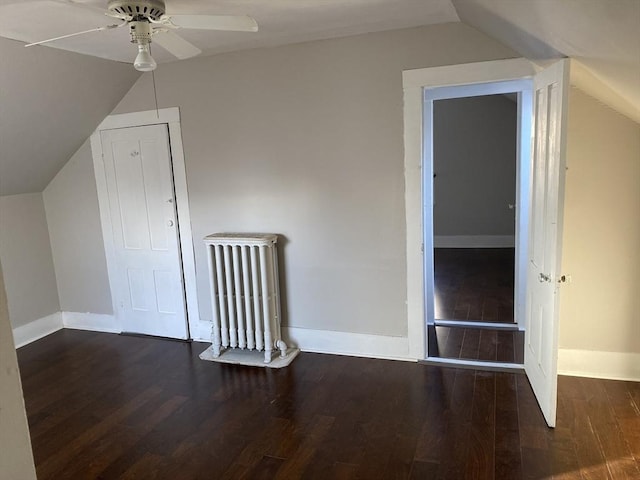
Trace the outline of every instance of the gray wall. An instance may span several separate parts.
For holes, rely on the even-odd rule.
[[[34,193],[0,197],[0,260],[4,266],[10,318],[14,328],[60,311],[57,288],[49,236],[42,194]]]
[[[198,295],[202,319],[211,320],[207,267],[202,237],[221,231],[268,231],[283,235],[288,324],[297,327],[400,336],[407,335],[402,104],[402,71],[407,69],[513,57],[513,52],[464,24],[448,24],[220,55],[161,65],[155,73],[159,107],[180,106],[196,260]],[[155,108],[150,74],[142,76],[113,113],[141,111]],[[69,290],[66,284],[87,281],[80,269],[59,277],[61,292]],[[97,294],[82,303],[82,309],[94,311],[109,302]],[[56,264],[66,264],[76,252],[56,253]],[[94,181],[87,170],[84,181]],[[64,307],[79,310],[74,303]]]
[[[110,289],[106,272],[106,260],[100,220],[95,179],[90,145],[87,140],[49,184],[43,193],[59,295],[60,309],[66,312],[86,312],[104,314],[112,314],[112,307]]]
[[[434,234],[451,236],[486,235],[515,235],[515,210],[508,209],[508,204],[515,204],[517,112],[517,103],[501,95],[439,100],[434,102],[434,188]]]
[[[0,407],[0,477],[5,479],[36,480],[36,475],[25,409],[20,377],[7,304],[2,267],[0,263]]]
[[[640,353],[640,125],[614,111],[577,89],[570,90],[567,149],[568,168],[566,182],[562,272],[572,276],[572,283],[562,285],[560,300],[560,348]]]

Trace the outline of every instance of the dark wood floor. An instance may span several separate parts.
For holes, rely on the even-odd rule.
[[[435,319],[514,323],[514,248],[487,249],[437,248],[434,251],[434,267],[436,304]]]
[[[508,331],[492,329],[484,329],[441,326],[430,326],[428,330],[429,343],[429,356],[460,359],[524,364],[524,331]]]
[[[220,364],[198,360],[198,355],[207,345],[64,330],[18,350],[29,423],[39,479],[322,479],[535,479],[640,478],[640,383],[559,377],[558,427],[553,431],[546,426],[524,375],[443,368],[412,363],[303,353],[288,368],[277,370]]]

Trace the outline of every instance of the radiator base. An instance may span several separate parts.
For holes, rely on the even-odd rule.
[[[214,362],[252,366],[256,366],[272,368],[282,368],[288,366],[299,353],[300,349],[292,348],[287,349],[286,356],[281,358],[279,351],[275,350],[271,362],[265,364],[264,357],[264,352],[252,350],[234,349],[229,349],[223,350],[219,356],[214,356],[213,347],[211,346],[199,355],[200,359]]]

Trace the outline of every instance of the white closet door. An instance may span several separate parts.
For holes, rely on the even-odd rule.
[[[102,131],[101,138],[115,253],[115,264],[111,270],[117,277],[111,281],[115,287],[112,293],[117,310],[116,317],[120,320],[124,331],[167,337],[186,339],[188,334],[184,295],[184,287],[178,237],[172,170],[167,125],[153,125]]]

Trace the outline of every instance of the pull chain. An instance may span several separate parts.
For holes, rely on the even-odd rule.
[[[152,78],[153,88],[155,103],[155,107],[157,115],[157,119],[159,120],[159,113],[158,102],[156,85],[155,76],[155,69],[151,71],[152,75]],[[150,50],[151,49],[151,45],[149,45]]]

